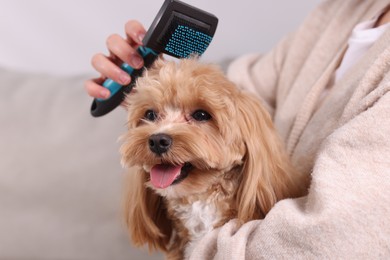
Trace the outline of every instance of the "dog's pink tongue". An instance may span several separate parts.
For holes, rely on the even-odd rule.
[[[171,185],[176,178],[180,173],[181,171],[182,165],[175,166],[171,165],[163,164],[158,164],[154,166],[153,166],[150,172],[151,182],[155,188],[165,188]]]

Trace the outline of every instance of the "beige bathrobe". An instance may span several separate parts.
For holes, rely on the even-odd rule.
[[[349,70],[336,84],[332,83],[333,75],[347,46],[347,41],[354,26],[377,15],[390,1],[376,0],[326,0],[314,11],[297,31],[285,39],[265,56],[253,55],[246,56],[234,62],[228,72],[229,77],[241,87],[257,94],[264,102],[273,117],[276,126],[296,166],[303,172],[313,177],[308,196],[297,199],[286,199],[277,203],[264,220],[251,221],[237,230],[234,220],[208,234],[196,247],[190,259],[318,259],[390,259],[390,30],[386,31],[362,59]]]

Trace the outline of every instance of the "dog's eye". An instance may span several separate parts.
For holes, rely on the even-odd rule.
[[[144,115],[144,119],[148,120],[149,121],[155,121],[157,118],[157,113],[153,110],[147,110]]]
[[[192,118],[196,120],[197,121],[207,121],[211,119],[211,115],[207,112],[203,110],[197,110],[192,114]]]

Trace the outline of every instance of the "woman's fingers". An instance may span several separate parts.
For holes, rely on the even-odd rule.
[[[88,94],[89,95],[94,98],[98,98],[105,99],[109,97],[110,95],[110,91],[101,85],[104,80],[104,78],[98,78],[94,79],[90,79],[86,81],[85,80],[84,86]]]
[[[110,91],[104,87],[102,85],[105,79],[109,78],[122,85],[128,85],[131,81],[131,76],[120,68],[121,64],[125,62],[135,69],[140,69],[144,64],[142,57],[138,54],[137,49],[142,44],[142,40],[146,32],[142,24],[135,20],[130,20],[125,25],[125,29],[126,37],[124,38],[117,34],[113,34],[107,38],[106,45],[111,56],[107,56],[101,53],[95,54],[90,61],[94,69],[101,74],[100,78],[87,80],[84,85],[86,90],[89,95],[95,98],[108,98],[110,95]]]
[[[128,64],[132,67],[136,69],[142,68],[143,64],[143,59],[133,47],[129,45],[129,43],[119,35],[117,34],[113,34],[107,38],[107,47],[112,55],[116,58]]]
[[[135,20],[129,20],[125,25],[125,32],[127,36],[127,39],[131,46],[136,47],[140,45],[142,45],[142,41],[146,33],[146,31],[143,26],[142,24]]]
[[[103,76],[107,78],[109,78],[122,85],[126,85],[130,83],[131,79],[131,77],[117,65],[107,57],[104,55],[100,53],[93,55],[91,62],[93,67]]]

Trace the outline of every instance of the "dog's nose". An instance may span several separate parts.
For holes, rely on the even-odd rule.
[[[169,135],[160,133],[158,134],[154,134],[149,137],[149,147],[152,152],[158,155],[160,155],[168,151],[172,144],[172,139]]]

